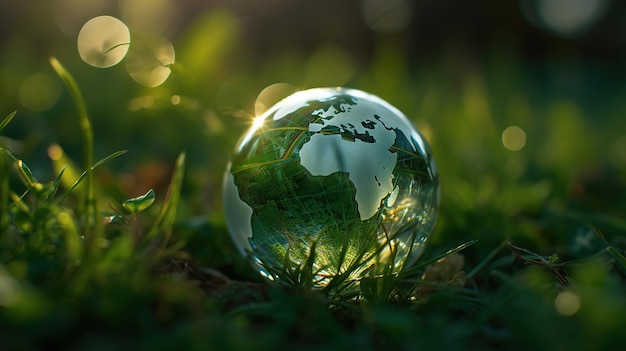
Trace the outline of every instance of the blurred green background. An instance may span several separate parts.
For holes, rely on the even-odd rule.
[[[5,114],[17,109],[18,116],[4,132],[8,144],[27,162],[39,178],[53,177],[48,148],[56,142],[75,160],[81,160],[82,146],[73,105],[66,91],[49,66],[48,57],[55,56],[73,73],[83,91],[95,130],[96,159],[123,148],[130,152],[98,172],[98,178],[117,201],[144,193],[151,187],[162,197],[178,152],[187,151],[187,169],[180,220],[208,227],[188,239],[191,243],[217,240],[228,248],[220,199],[222,174],[233,146],[256,114],[294,90],[320,86],[350,86],[381,96],[409,116],[431,144],[440,173],[442,190],[441,216],[433,242],[450,246],[472,239],[481,239],[474,263],[504,239],[524,240],[533,248],[569,252],[565,249],[582,229],[576,226],[562,228],[561,220],[546,220],[544,214],[581,219],[581,225],[594,224],[609,234],[623,228],[626,188],[626,64],[626,3],[604,0],[437,1],[367,0],[336,1],[238,0],[122,1],[32,0],[5,2],[0,18],[0,102]],[[124,61],[110,68],[96,68],[80,60],[76,39],[81,26],[92,17],[109,14],[122,20],[131,29],[131,39],[156,35],[171,41],[176,54],[170,77],[158,87],[145,87],[132,80]],[[201,261],[220,265],[225,259],[189,245]]]
[[[154,188],[158,202],[162,202],[178,153],[186,152],[187,162],[176,226],[173,234],[174,258],[180,245],[189,260],[158,262],[153,251],[133,252],[132,235],[111,234],[112,248],[102,249],[103,260],[83,264],[64,261],[61,241],[42,242],[47,256],[39,257],[39,247],[0,250],[0,336],[18,349],[49,349],[59,344],[82,349],[114,349],[132,339],[139,349],[173,347],[239,349],[285,346],[374,349],[415,349],[416,344],[435,349],[498,348],[606,349],[624,343],[624,263],[618,260],[626,245],[626,2],[615,0],[344,0],[295,1],[291,0],[26,0],[3,2],[0,12],[0,117],[17,110],[17,116],[2,133],[3,143],[26,162],[38,179],[53,180],[56,143],[80,166],[83,149],[75,108],[65,87],[48,64],[54,55],[73,74],[83,92],[94,128],[96,160],[123,148],[130,151],[96,170],[97,182],[115,204]],[[376,94],[405,112],[430,143],[439,172],[441,187],[440,217],[424,257],[432,257],[473,239],[479,241],[462,252],[469,279],[465,288],[434,295],[427,302],[402,307],[329,308],[329,302],[314,294],[275,289],[253,283],[261,280],[236,252],[227,234],[221,202],[222,176],[233,147],[254,116],[294,90],[323,86],[348,86]],[[131,30],[130,46],[157,37],[170,42],[175,51],[175,64],[164,66],[170,77],[157,87],[146,87],[134,81],[128,57],[110,68],[97,68],[81,60],[77,46],[78,33],[85,22],[102,14],[120,18]],[[506,241],[551,259],[549,264],[523,264],[517,261],[524,252],[501,245]],[[572,286],[558,285],[555,272],[566,272]],[[8,233],[5,239],[19,245],[22,236]],[[244,283],[225,284],[218,272]],[[18,302],[7,300],[7,291],[21,297]],[[141,231],[140,221],[125,231]]]

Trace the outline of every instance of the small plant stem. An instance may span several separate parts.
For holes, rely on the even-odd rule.
[[[71,75],[55,57],[50,57],[50,64],[62,80],[68,89],[77,110],[80,129],[84,144],[84,162],[83,166],[86,171],[82,204],[83,222],[83,229],[85,233],[89,233],[100,227],[96,225],[97,211],[97,205],[94,194],[93,169],[93,133],[85,102],[76,82]],[[98,240],[96,237],[91,240]]]
[[[548,268],[564,287],[570,285],[564,273],[560,272],[557,268],[563,265],[554,263],[552,259],[548,260],[538,254],[531,251],[514,245],[510,242],[507,242],[507,244],[510,249],[516,260],[541,266]],[[519,254],[521,253],[526,254],[526,255]]]

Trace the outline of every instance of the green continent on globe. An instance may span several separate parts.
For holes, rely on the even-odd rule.
[[[360,106],[362,100],[350,94],[337,93],[332,95],[271,109],[264,118],[262,126],[248,133],[233,159],[229,176],[240,200],[251,209],[250,218],[240,218],[248,226],[249,236],[239,244],[265,265],[279,267],[288,259],[297,264],[302,264],[313,255],[315,273],[319,281],[357,267],[362,271],[396,238],[403,241],[394,243],[405,259],[414,247],[413,242],[423,243],[431,229],[433,215],[425,204],[433,202],[436,186],[427,187],[435,178],[428,162],[411,139],[411,126],[407,123],[401,126],[392,125],[396,116],[389,117],[390,111],[368,105]],[[423,229],[416,229],[420,223],[427,224]]]

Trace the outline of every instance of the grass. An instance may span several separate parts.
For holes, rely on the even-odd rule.
[[[276,285],[262,281],[235,251],[217,207],[199,205],[202,191],[210,193],[210,203],[219,202],[220,176],[237,133],[201,134],[194,110],[157,104],[172,92],[186,91],[181,101],[194,101],[190,96],[226,94],[228,109],[221,110],[202,99],[208,110],[219,113],[224,129],[242,131],[246,123],[234,117],[246,109],[227,88],[191,87],[174,80],[172,88],[153,91],[156,107],[141,108],[134,116],[136,121],[126,121],[108,95],[97,96],[101,82],[80,87],[58,61],[52,60],[53,69],[67,86],[72,103],[65,101],[55,117],[77,127],[71,132],[59,131],[60,141],[70,146],[67,151],[56,145],[51,159],[19,155],[4,137],[0,165],[0,344],[6,350],[70,349],[358,349],[616,349],[625,343],[626,303],[626,220],[626,191],[622,113],[626,108],[619,92],[588,101],[575,98],[578,91],[551,94],[531,77],[520,76],[525,67],[522,63],[490,64],[481,70],[466,72],[454,83],[446,83],[446,68],[435,64],[423,70],[394,62],[394,55],[380,55],[349,84],[380,95],[411,116],[421,116],[415,122],[430,140],[441,177],[442,203],[437,227],[420,262],[399,275],[365,278],[357,293],[335,294],[307,288],[307,266],[290,268],[291,284]],[[139,169],[146,154],[163,152],[171,170],[166,185],[139,189],[130,197],[121,190],[122,174],[128,167]],[[242,78],[238,86],[254,85],[242,94],[249,100],[273,77],[297,82],[298,69],[261,63],[244,66],[242,76],[259,74],[254,84]],[[527,135],[526,147],[514,152],[503,147],[500,132],[510,125],[520,125]],[[8,135],[11,127],[23,125],[22,112],[8,113],[0,125],[0,133]],[[129,152],[106,148],[121,143],[110,135],[127,135]],[[122,79],[120,75],[99,78],[105,88]],[[103,125],[103,111],[110,113],[111,122]],[[83,162],[79,167],[71,159],[82,156]],[[589,120],[590,110],[600,116]]]

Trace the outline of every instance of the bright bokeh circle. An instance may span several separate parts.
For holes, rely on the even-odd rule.
[[[171,42],[164,38],[160,37],[146,37],[135,41],[131,47],[126,60],[126,67],[129,74],[136,82],[147,87],[155,87],[161,85],[168,78],[171,73],[171,66],[175,61],[175,50]]]
[[[128,51],[131,38],[129,29],[124,23],[116,18],[109,16],[100,16],[92,19],[84,24],[78,35],[77,44],[80,57],[87,63],[95,67],[104,68],[112,66],[120,62],[126,55]]]

